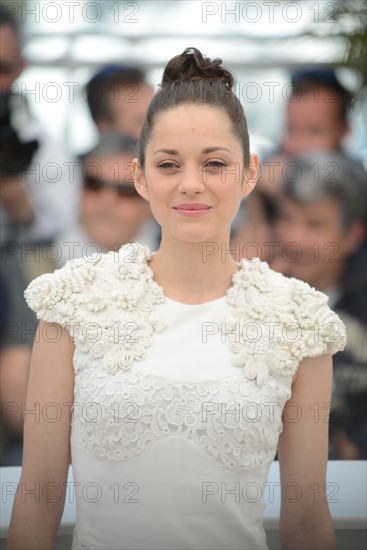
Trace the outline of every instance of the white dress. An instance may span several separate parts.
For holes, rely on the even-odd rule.
[[[131,242],[115,252],[72,261],[52,274],[45,274],[32,281],[25,292],[27,302],[41,320],[57,322],[68,329],[75,340],[74,366],[75,372],[74,401],[71,428],[71,451],[76,500],[76,521],[72,549],[267,549],[263,525],[264,493],[269,467],[276,453],[278,438],[282,428],[282,410],[291,393],[292,378],[302,357],[336,352],[345,346],[345,328],[337,315],[328,308],[326,296],[302,282],[276,273],[260,260],[242,261],[225,296],[204,304],[188,305],[166,298],[146,261],[153,255],[146,246]]]

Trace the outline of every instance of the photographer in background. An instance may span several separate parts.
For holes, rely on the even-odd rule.
[[[342,154],[333,152],[313,152],[292,159],[293,171],[289,168],[283,180],[279,198],[275,227],[279,254],[271,265],[272,269],[304,281],[329,296],[329,304],[344,322],[347,334],[347,344],[345,350],[337,353],[334,358],[333,390],[330,426],[330,459],[367,459],[367,423],[366,419],[367,397],[366,361],[367,339],[367,272],[366,211],[367,195],[366,174],[362,166]],[[335,338],[332,327],[330,327],[330,339]],[[292,252],[286,252],[288,246]]]
[[[14,19],[8,15],[5,8],[0,7],[0,243],[1,247],[0,304],[1,313],[0,368],[1,381],[0,400],[3,414],[0,425],[2,443],[0,465],[21,464],[23,424],[21,413],[22,405],[25,400],[31,349],[37,324],[36,318],[26,305],[23,293],[29,281],[38,275],[54,270],[55,266],[44,252],[46,246],[57,233],[75,223],[78,212],[80,179],[78,165],[59,145],[53,142],[48,133],[31,115],[25,98],[17,92],[18,88],[15,82],[25,67],[21,54],[19,29]]]
[[[116,132],[129,135],[138,141],[148,105],[154,94],[154,90],[147,81],[144,73],[138,66],[127,64],[123,65],[109,64],[98,71],[86,85],[86,95],[90,114],[100,135],[110,132]]]
[[[31,115],[25,97],[17,93],[14,81],[19,77],[25,66],[21,56],[19,30],[14,19],[0,6],[0,143],[1,153],[0,162],[1,218],[0,222],[1,236],[1,244],[8,242],[22,243],[51,240],[56,233],[74,223],[77,218],[80,179],[74,159],[58,144],[53,142],[48,133]]]
[[[130,136],[111,132],[103,134],[95,147],[83,157],[83,187],[80,210],[80,219],[77,225],[61,233],[55,241],[57,253],[61,252],[56,267],[62,267],[67,261],[95,253],[105,253],[111,250],[117,251],[125,244],[137,241],[148,246],[154,251],[158,248],[160,236],[159,225],[153,222],[149,203],[137,192],[132,179],[132,162],[136,155],[137,141]]]
[[[299,71],[292,74],[291,81],[292,85],[291,96],[287,103],[286,116],[287,127],[281,143],[281,151],[293,155],[309,151],[332,151],[344,153],[344,142],[350,131],[350,125],[348,117],[352,102],[352,94],[338,80],[333,69],[316,69]]]

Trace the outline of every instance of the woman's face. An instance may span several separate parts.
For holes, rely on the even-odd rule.
[[[208,105],[185,104],[173,108],[157,115],[151,138],[146,149],[145,167],[143,172],[138,171],[136,162],[135,185],[140,194],[149,201],[153,215],[162,228],[162,239],[167,237],[186,242],[201,242],[205,241],[228,242],[231,224],[238,210],[242,198],[251,192],[255,185],[258,162],[256,155],[251,155],[250,168],[244,168],[242,146],[233,133],[230,120],[225,111]]]

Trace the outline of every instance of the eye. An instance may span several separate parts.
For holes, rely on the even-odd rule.
[[[221,172],[221,171],[226,165],[224,162],[220,161],[213,160],[208,162],[204,165],[204,170],[205,168],[206,172],[216,174]]]
[[[220,161],[210,161],[204,166],[211,168],[220,168],[225,166],[225,163],[224,163]]]
[[[158,165],[159,168],[168,169],[178,168],[177,167],[177,165],[171,162],[163,162]]]

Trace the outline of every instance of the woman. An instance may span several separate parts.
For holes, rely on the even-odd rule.
[[[332,369],[331,354],[345,346],[344,326],[326,304],[326,297],[300,281],[277,274],[261,261],[236,263],[229,251],[230,227],[242,200],[255,186],[258,163],[256,155],[250,155],[246,121],[241,104],[233,92],[234,77],[221,66],[221,61],[205,58],[193,47],[168,62],[160,89],[151,102],[141,134],[139,156],[133,163],[136,190],[147,200],[163,232],[160,247],[155,253],[134,242],[119,251],[67,263],[62,269],[34,280],[25,292],[29,304],[41,320],[33,352],[26,407],[48,410],[47,403],[57,404],[58,422],[47,422],[46,414],[26,419],[24,461],[20,486],[40,486],[39,502],[16,495],[7,548],[51,548],[62,516],[70,448],[76,494],[77,518],[72,549],[183,548],[267,548],[263,524],[263,492],[269,468],[278,448],[283,492],[281,522],[283,549],[334,549],[335,541],[325,493],[325,476],[327,460],[327,422],[315,422],[315,405],[324,412],[330,398]],[[73,402],[72,422],[65,412]],[[291,492],[295,486],[301,494],[297,500]]]

